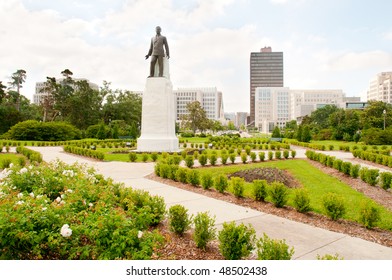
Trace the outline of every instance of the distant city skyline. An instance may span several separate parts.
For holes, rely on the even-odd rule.
[[[385,0],[363,1],[339,0],[192,0],[188,1],[172,0],[155,1],[151,0],[78,0],[73,1],[57,0],[1,0],[0,5],[0,32],[2,40],[0,47],[0,80],[6,85],[12,73],[19,69],[27,70],[27,78],[21,92],[31,100],[36,82],[45,80],[47,76],[59,77],[63,69],[70,69],[76,77],[83,77],[101,86],[104,80],[112,83],[112,88],[143,90],[148,73],[149,63],[143,59],[147,53],[150,39],[157,25],[162,26],[162,34],[167,36],[171,50],[170,67],[173,87],[217,87],[223,94],[225,112],[249,112],[249,54],[269,45],[275,52],[284,52],[284,85],[291,88],[314,89],[341,89],[349,96],[359,96],[365,101],[370,80],[379,73],[392,71],[392,25],[389,19],[392,2]]]

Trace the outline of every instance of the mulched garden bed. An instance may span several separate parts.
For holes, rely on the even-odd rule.
[[[311,212],[306,214],[299,213],[293,207],[276,208],[273,204],[266,202],[258,202],[249,198],[237,198],[233,195],[227,192],[222,194],[213,189],[205,190],[200,187],[196,187],[156,176],[155,174],[149,174],[146,178],[164,183],[175,187],[194,192],[210,197],[257,210],[263,212],[289,219],[332,231],[342,233],[380,244],[385,246],[392,247],[392,232],[376,228],[370,230],[355,222],[343,220],[334,221],[323,215]],[[353,187],[358,190],[364,188],[363,193],[373,199],[379,197],[383,196],[384,200],[392,200],[385,198],[387,192],[379,188],[371,187],[369,185],[361,186],[357,179],[347,178],[343,175],[339,173],[334,173],[332,168],[327,168],[322,165],[315,162],[309,161],[310,163],[324,172],[338,178],[351,185],[348,180],[356,180]],[[190,250],[191,239],[190,236],[184,245],[181,240],[185,241],[184,237],[171,237],[168,239],[174,243],[167,245],[167,249],[164,249],[163,252],[171,251],[175,252],[178,245],[178,252],[165,256],[161,256],[162,259],[170,258],[170,255],[182,256],[182,250]],[[190,251],[189,254],[183,255],[184,258],[180,257],[179,259],[204,259],[205,256],[200,258],[192,255]],[[210,250],[217,250],[217,244],[215,248]],[[209,256],[212,260],[214,256]],[[377,193],[382,190],[382,193]]]

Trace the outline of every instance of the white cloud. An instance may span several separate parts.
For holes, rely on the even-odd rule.
[[[389,67],[392,63],[392,54],[387,52],[381,51],[368,51],[366,52],[348,52],[334,56],[330,57],[329,62],[328,60],[327,68],[336,71],[346,71],[366,69],[373,68],[380,68]]]
[[[384,39],[388,40],[392,40],[392,32],[388,32],[390,33],[385,33],[383,37],[384,37]]]

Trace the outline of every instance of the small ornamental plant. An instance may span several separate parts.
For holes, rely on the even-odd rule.
[[[198,160],[200,164],[200,165],[205,166],[207,163],[207,159],[208,159],[206,154],[201,154],[200,156],[199,154]]]
[[[219,247],[221,253],[226,260],[240,260],[250,255],[250,254],[255,247],[255,230],[251,225],[247,226],[243,224],[236,226],[235,222],[227,223],[225,222],[223,225],[223,229],[218,233]]]
[[[306,189],[300,188],[301,189],[296,189],[294,193],[294,197],[293,202],[294,202],[294,206],[298,212],[303,213],[309,212],[311,210],[310,203],[310,199],[308,191]]]
[[[214,228],[215,224],[215,217],[210,217],[207,211],[202,213],[198,213],[194,219],[193,221],[195,228],[193,235],[193,238],[195,242],[197,247],[205,250],[207,246],[208,242],[212,241],[216,236],[216,229]]]
[[[323,197],[323,205],[327,215],[333,220],[337,220],[340,218],[342,218],[345,213],[346,209],[343,198],[334,193],[329,193]]]
[[[226,176],[222,174],[221,174],[216,177],[215,176],[214,184],[215,188],[218,192],[223,193],[227,190],[229,183],[228,185],[228,180]]]
[[[169,222],[171,231],[179,235],[184,235],[185,231],[189,229],[191,224],[191,219],[188,214],[188,211],[184,206],[180,205],[174,205],[169,208]]]
[[[278,208],[282,208],[286,203],[288,199],[288,193],[289,189],[283,183],[277,182],[273,182],[270,186],[269,191],[269,195],[274,205]]]
[[[192,155],[188,155],[187,157],[186,155],[185,162],[185,163],[188,168],[192,168],[194,164],[194,159]]]
[[[253,183],[253,191],[254,197],[256,201],[265,201],[266,198],[268,194],[267,187],[268,189],[268,184],[266,180],[254,180]]]
[[[232,177],[230,181],[231,183],[231,187],[234,195],[238,198],[244,197],[243,196],[245,186],[244,188],[244,186],[245,182],[243,178],[239,177]]]
[[[291,258],[294,254],[294,248],[290,248],[285,242],[285,240],[274,240],[270,238],[264,233],[264,236],[257,241],[257,259],[260,260],[291,260]]]
[[[210,189],[213,185],[214,183],[212,175],[209,173],[205,173],[207,174],[203,174],[201,178],[201,182],[202,188],[206,190]]]

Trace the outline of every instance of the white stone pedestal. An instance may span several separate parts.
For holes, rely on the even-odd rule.
[[[175,134],[175,117],[176,103],[175,94],[173,93],[171,81],[164,77],[156,77],[152,78],[147,78],[146,87],[143,93],[142,104],[142,114],[141,135],[137,142],[137,150],[150,152],[154,151],[161,152],[173,152],[179,150],[179,141]]]

